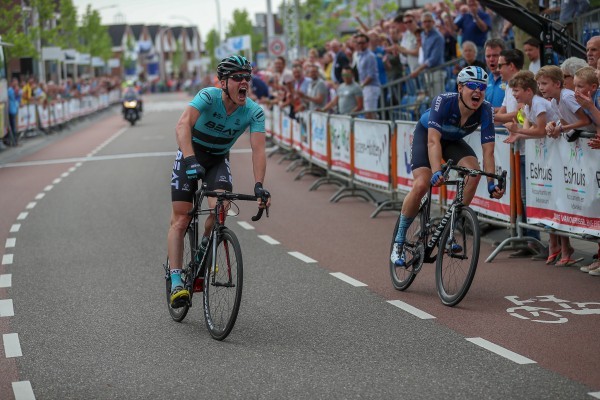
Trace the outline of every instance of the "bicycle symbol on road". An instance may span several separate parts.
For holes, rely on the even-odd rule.
[[[520,300],[518,296],[505,296],[506,299],[518,306],[506,309],[509,314],[519,319],[530,320],[534,322],[557,324],[569,322],[564,314],[581,315],[600,315],[600,302],[573,302],[556,298],[554,295],[544,295],[524,300]],[[549,303],[547,307],[539,307],[527,305],[535,302],[542,303]]]

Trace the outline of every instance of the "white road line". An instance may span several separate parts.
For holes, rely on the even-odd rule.
[[[31,202],[27,204],[26,209],[33,209],[36,205],[38,203],[34,202]]]
[[[70,173],[69,172],[65,172],[61,174],[61,177],[64,178],[68,177]]]
[[[0,300],[0,317],[10,317],[14,316],[14,312],[13,303],[12,299],[3,299],[5,300]]]
[[[45,193],[38,193],[40,194],[36,195],[35,200],[41,200],[44,196],[45,198]]]
[[[11,333],[9,334],[3,334],[3,340],[6,358],[18,357],[22,356],[22,353],[19,340],[17,333]]]
[[[317,263],[317,261],[299,252],[288,252],[290,255],[303,261],[307,263]]]
[[[13,382],[12,385],[15,400],[35,400],[35,398],[32,387],[30,381],[21,381],[17,382]]]
[[[7,248],[11,248],[15,247],[16,242],[16,238],[7,238],[6,241],[5,247]]]
[[[11,287],[12,285],[12,274],[3,274],[1,275],[0,276],[0,288],[4,288]]]
[[[485,349],[497,354],[518,364],[532,364],[537,362],[530,359],[520,355],[507,349],[479,337],[474,338],[466,338],[466,340],[475,344]]]
[[[387,302],[405,311],[421,319],[435,319],[436,317],[421,310],[407,303],[403,302],[399,300],[392,300]]]
[[[13,224],[10,229],[10,233],[15,233],[19,231],[21,226],[20,224]]]
[[[363,287],[368,286],[368,285],[357,280],[343,273],[339,272],[335,273],[329,273],[333,276],[353,286],[358,287]]]
[[[244,221],[238,221],[238,224],[243,228],[247,230],[254,230],[255,228],[250,224]]]
[[[18,215],[17,220],[23,220],[27,218],[28,214],[28,212],[23,212]]]
[[[280,244],[280,242],[267,235],[258,235],[259,238],[272,245],[276,245]]]
[[[588,395],[597,399],[600,399],[600,392],[592,392],[588,393]]]
[[[69,174],[70,173],[74,172],[76,169],[76,167],[74,166],[68,169]]]
[[[75,164],[75,168],[76,166],[77,168],[82,166],[82,162],[78,162]]]
[[[235,211],[231,209],[229,211],[228,209],[228,214],[226,215],[234,217],[238,215],[237,214],[236,211]]]
[[[2,258],[2,265],[8,265],[13,263],[13,254],[4,254]]]
[[[47,185],[44,189],[44,191],[49,191],[53,189],[53,185]]]
[[[57,178],[53,180],[53,184],[57,184],[61,182],[61,178]]]

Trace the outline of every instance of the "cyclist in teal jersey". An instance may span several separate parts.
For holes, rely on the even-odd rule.
[[[265,138],[265,115],[261,107],[252,100],[247,97],[251,80],[251,65],[245,57],[234,55],[221,60],[216,71],[222,88],[206,88],[201,90],[185,109],[176,126],[176,140],[179,147],[173,167],[171,183],[172,211],[170,227],[168,234],[168,253],[172,286],[171,291],[171,306],[175,308],[185,305],[189,297],[189,292],[184,288],[181,278],[183,251],[183,238],[191,217],[187,213],[192,207],[192,201],[197,188],[197,179],[204,179],[209,190],[224,191],[233,191],[232,178],[229,160],[229,151],[239,137],[249,128],[254,178],[256,183],[254,190],[256,196],[269,195],[262,185],[264,181],[266,169]],[[201,245],[205,248],[216,217],[211,214],[206,219],[205,230]],[[216,198],[208,198],[209,208],[215,208]],[[259,200],[259,207],[269,207],[270,199],[266,205]]]

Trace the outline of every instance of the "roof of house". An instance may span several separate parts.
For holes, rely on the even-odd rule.
[[[126,24],[117,24],[115,25],[109,25],[107,26],[109,35],[110,35],[112,42],[113,46],[121,46],[122,44],[123,37],[125,33],[127,26]]]

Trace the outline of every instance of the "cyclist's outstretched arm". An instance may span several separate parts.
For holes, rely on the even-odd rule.
[[[483,158],[483,170],[488,173],[494,174],[496,173],[495,166],[495,158],[494,154],[495,142],[490,142],[482,144]],[[490,193],[491,197],[498,199],[502,197],[505,191],[505,189],[501,190],[496,186],[496,190]],[[490,191],[490,182],[497,184],[492,178],[487,178],[488,191]]]
[[[200,116],[200,112],[193,107],[187,106],[181,116],[176,126],[176,140],[180,150],[183,152],[183,158],[194,155],[192,144],[192,127]]]
[[[265,148],[266,144],[266,136],[264,132],[252,132],[250,136],[250,140],[252,151],[253,170],[254,174],[255,182],[261,184],[261,188],[264,182],[266,171],[266,153]],[[266,206],[270,206],[270,197]],[[260,199],[258,199],[259,205],[263,203]]]

